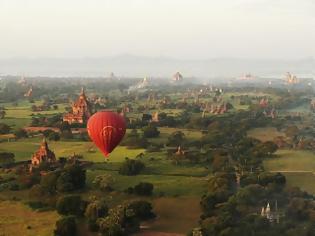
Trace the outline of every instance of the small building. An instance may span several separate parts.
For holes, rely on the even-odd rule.
[[[39,149],[34,153],[31,160],[32,166],[37,166],[41,163],[43,162],[54,163],[56,162],[56,158],[54,152],[53,152],[49,149],[48,144],[45,138],[44,138]]]
[[[269,202],[268,202],[266,207],[262,207],[261,212],[261,216],[269,220],[270,223],[276,222],[274,223],[280,223],[280,214],[278,210],[277,202],[276,200],[275,206],[275,210],[271,210],[271,208]]]
[[[299,79],[294,75],[293,75],[289,72],[287,72],[286,75],[286,80],[287,84],[297,84],[299,83]]]
[[[183,80],[183,77],[181,73],[179,72],[177,72],[173,75],[172,80],[172,81],[177,82],[179,82]]]
[[[269,102],[267,98],[262,98],[259,103],[259,106],[263,108],[266,108],[268,106]]]
[[[31,86],[28,91],[24,94],[24,97],[30,97],[28,98],[32,97],[33,93],[33,87]]]
[[[85,92],[83,88],[82,89],[80,95],[78,99],[72,106],[72,111],[68,113],[63,116],[63,120],[64,122],[68,122],[69,124],[76,123],[82,124],[87,122],[87,121],[90,117],[92,115],[91,111],[91,107],[89,102],[85,94]]]
[[[160,113],[156,112],[152,115],[152,119],[151,122],[159,122],[159,114]]]

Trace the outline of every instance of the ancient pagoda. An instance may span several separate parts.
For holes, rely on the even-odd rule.
[[[31,160],[32,166],[37,166],[41,163],[43,162],[52,163],[56,162],[56,158],[54,152],[51,151],[48,146],[46,139],[44,138],[39,149],[33,155]]]
[[[68,113],[63,116],[63,120],[64,122],[68,122],[70,124],[74,123],[78,123],[82,124],[86,122],[89,118],[91,115],[91,109],[90,104],[85,94],[85,92],[83,88],[82,87],[79,97],[76,102],[72,104],[72,111]]]

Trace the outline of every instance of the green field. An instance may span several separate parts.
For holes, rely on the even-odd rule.
[[[5,111],[6,113],[5,118],[0,121],[3,123],[5,123],[9,125],[14,129],[22,128],[29,125],[31,121],[32,114],[35,115],[42,115],[46,116],[47,115],[51,115],[65,112],[65,107],[69,105],[67,104],[56,104],[58,105],[58,109],[54,110],[52,109],[48,111],[34,112],[32,112],[31,107],[33,105],[39,105],[43,102],[41,101],[36,101],[35,103],[31,103],[26,100],[23,100],[18,102],[17,106],[15,106],[9,103],[0,103],[0,107],[1,106],[5,107]]]
[[[315,195],[315,177],[314,173],[308,172],[310,173],[284,173],[286,177],[287,181],[287,185],[291,187],[299,187],[303,190]]]
[[[55,227],[55,223],[58,219],[60,217],[55,211],[37,212],[30,209],[21,203],[18,202],[0,201],[0,235],[15,235],[32,236],[36,235],[41,236],[49,236],[53,235],[53,231]]]
[[[266,160],[264,163],[264,165],[267,171],[282,172],[286,176],[287,180],[287,185],[293,187],[297,186],[306,191],[310,193],[315,194],[315,155],[313,152],[300,150],[278,150],[277,153],[278,157]]]
[[[251,129],[248,133],[247,131],[247,136],[257,139],[263,142],[269,141],[273,141],[275,137],[284,136],[286,135],[284,133],[277,130],[276,128],[272,127],[265,127],[263,128],[257,128]]]
[[[278,150],[276,153],[277,157],[266,160],[264,163],[266,170],[271,171],[298,172],[306,171],[315,172],[315,155],[313,152],[301,150],[290,150],[284,149],[286,150]]]
[[[204,193],[207,183],[208,170],[200,165],[187,164],[175,165],[168,159],[165,151],[154,153],[146,153],[144,149],[129,149],[123,146],[118,146],[110,155],[107,160],[92,142],[74,141],[48,141],[49,147],[58,157],[69,157],[75,153],[83,156],[84,160],[95,162],[87,171],[87,191],[82,193],[82,196],[89,196],[94,193],[98,195],[103,193],[93,187],[92,182],[97,175],[110,174],[114,177],[113,192],[109,193],[106,197],[115,199],[114,204],[137,197],[132,195],[126,195],[123,191],[141,182],[149,182],[154,184],[154,192],[152,197],[148,198],[153,204],[157,219],[143,223],[152,231],[179,233],[185,234],[189,230],[197,225],[201,213],[199,205],[200,198]],[[5,235],[11,235],[16,233],[20,235],[52,235],[58,215],[56,212],[47,212],[39,213],[31,210],[20,202],[0,201],[0,234],[5,231]],[[41,101],[33,103],[24,100],[19,102],[17,106],[10,104],[0,104],[6,108],[6,117],[1,121],[16,129],[30,125],[32,115],[50,115],[65,112],[66,104],[58,104],[58,109],[44,112],[31,112],[31,105],[39,105]],[[40,146],[41,138],[37,137],[7,142],[7,136],[3,136],[0,145],[0,152],[14,152],[16,161],[30,160],[32,155]],[[134,159],[139,153],[145,153],[141,160],[145,163],[145,169],[140,175],[132,176],[123,176],[118,173],[119,167],[126,157]],[[202,136],[202,132],[194,130],[159,127],[160,137],[149,139],[150,142],[165,144],[169,135],[176,131],[182,131],[188,140],[199,140]],[[0,193],[0,199],[10,199],[15,198],[25,202],[29,199],[28,190],[15,192],[7,190]],[[183,110],[177,109],[162,110],[170,115],[176,116]],[[6,179],[6,173],[2,171],[1,176]],[[8,208],[12,214],[4,214]],[[140,117],[138,112],[136,117]]]
[[[84,160],[96,162],[103,162],[106,160],[101,152],[90,142],[71,142],[73,141],[65,142],[58,141],[58,142],[50,141],[49,144],[50,149],[55,152],[57,157],[68,157],[74,154],[79,154],[84,156]],[[36,138],[31,139],[24,139],[16,141],[8,142],[4,142],[0,143],[0,152],[13,152],[15,155],[15,160],[18,161],[30,160],[33,153],[39,148],[42,139]],[[117,147],[110,155],[109,161],[114,162],[120,162],[125,159],[125,157],[133,158],[140,153],[145,151],[142,149],[128,149],[125,147]]]
[[[115,180],[113,188],[118,191],[125,191],[128,187],[132,187],[141,182],[149,182],[154,184],[154,194],[157,195],[163,194],[169,196],[200,196],[204,193],[207,182],[205,177],[198,177],[178,176],[163,174],[165,175],[143,174],[132,176],[127,176],[119,175],[117,171],[103,170],[87,170],[87,184],[92,186],[92,182],[97,175],[107,174],[111,174]]]
[[[149,230],[160,232],[181,233],[186,235],[188,232],[190,230],[198,225],[198,221],[201,213],[200,204],[199,206],[200,198],[198,197],[181,197],[177,198],[160,198],[153,200],[154,210],[157,215],[157,219],[153,221],[145,223],[149,228]]]
[[[158,129],[160,132],[160,133],[159,137],[149,139],[150,142],[157,143],[161,143],[163,144],[167,142],[169,136],[173,133],[177,131],[180,131],[184,133],[185,134],[185,138],[191,141],[194,140],[200,139],[202,137],[202,133],[201,132],[197,130],[193,130],[176,128],[163,127],[159,127]]]

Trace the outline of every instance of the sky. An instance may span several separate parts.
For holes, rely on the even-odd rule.
[[[154,57],[170,57],[180,59],[200,59],[233,57],[238,58],[264,58],[297,59],[315,56],[315,0],[309,0],[110,0],[0,0],[0,58],[40,58],[55,57],[70,58],[93,57],[108,57],[125,54]]]

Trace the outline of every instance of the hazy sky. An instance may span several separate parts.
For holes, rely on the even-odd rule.
[[[164,56],[177,58],[196,59],[223,57],[261,58],[288,58],[292,59],[315,56],[315,0],[110,0],[0,0],[0,58],[17,57],[96,57],[111,56],[125,53],[146,56]]]

